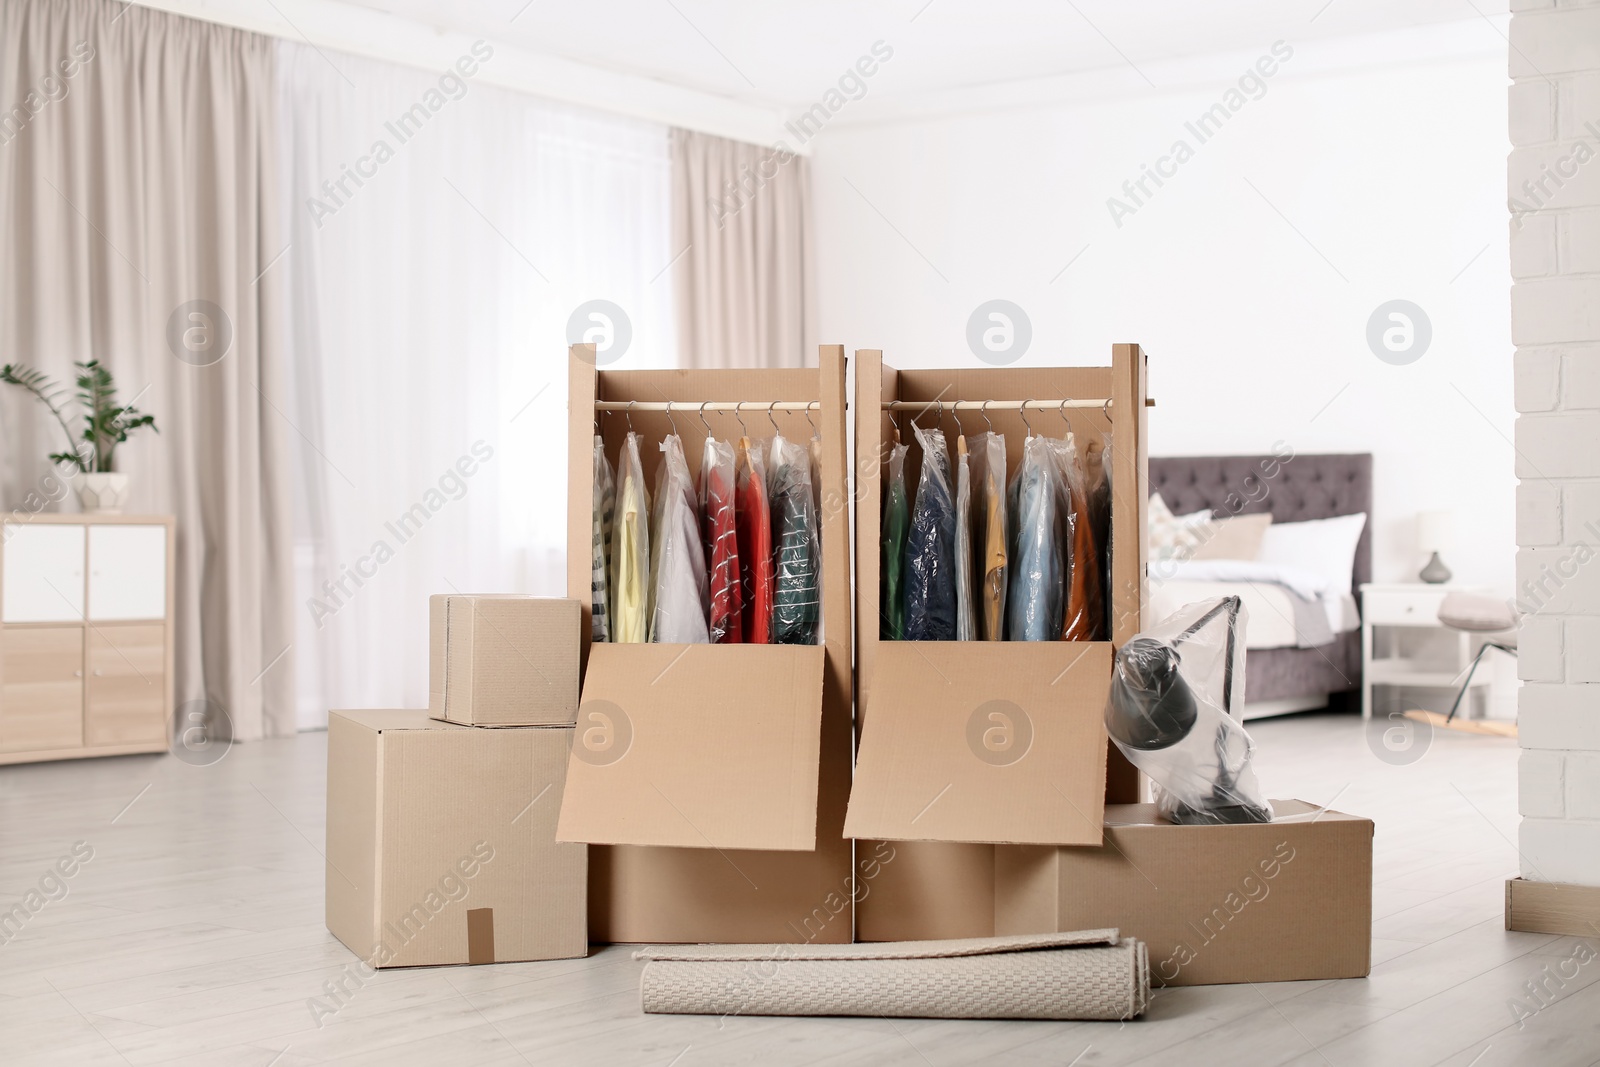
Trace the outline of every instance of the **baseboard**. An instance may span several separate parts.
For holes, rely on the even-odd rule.
[[[1588,936],[1600,936],[1600,887],[1562,883],[1540,882],[1517,878],[1506,881],[1505,926],[1507,930]]]

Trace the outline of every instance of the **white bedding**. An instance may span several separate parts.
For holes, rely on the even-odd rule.
[[[1299,648],[1291,589],[1322,608],[1335,635],[1360,628],[1356,603],[1348,588],[1336,591],[1327,589],[1327,580],[1311,572],[1285,564],[1240,560],[1192,560],[1179,563],[1159,563],[1151,565],[1150,588],[1150,619],[1161,620],[1185,604],[1216,597],[1240,595],[1248,614],[1245,638],[1246,649]]]

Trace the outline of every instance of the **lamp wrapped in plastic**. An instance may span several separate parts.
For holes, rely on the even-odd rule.
[[[1155,783],[1158,811],[1170,821],[1182,824],[1270,823],[1273,815],[1250,765],[1254,743],[1230,712],[1243,704],[1244,648],[1239,633],[1247,618],[1240,597],[1231,596],[1188,604],[1157,626],[1136,636],[1117,651],[1105,715],[1108,732],[1125,756]]]

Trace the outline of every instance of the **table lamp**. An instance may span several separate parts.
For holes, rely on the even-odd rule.
[[[1441,584],[1449,581],[1453,574],[1440,558],[1440,552],[1449,547],[1453,515],[1447,511],[1426,511],[1418,514],[1417,525],[1417,547],[1419,552],[1429,554],[1429,560],[1419,573],[1419,577],[1424,583]]]

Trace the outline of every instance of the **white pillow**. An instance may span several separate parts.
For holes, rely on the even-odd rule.
[[[1263,534],[1256,560],[1294,566],[1313,572],[1326,578],[1330,591],[1339,592],[1348,591],[1351,587],[1356,549],[1367,520],[1365,512],[1325,519],[1285,523],[1272,523]]]

